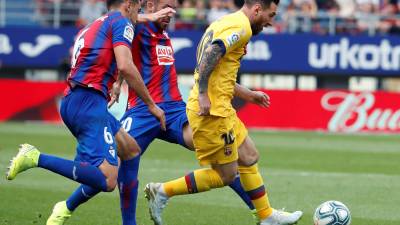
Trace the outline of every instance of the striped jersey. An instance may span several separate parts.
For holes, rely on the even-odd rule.
[[[173,50],[170,39],[166,31],[159,28],[152,22],[137,24],[135,27],[135,37],[132,44],[132,54],[134,62],[142,76],[145,84],[149,92],[155,103],[178,101],[182,100],[178,87],[177,80],[177,75],[175,67]],[[143,106],[144,102],[140,99],[132,89],[129,89],[128,109],[139,106]]]
[[[113,48],[120,45],[124,45],[131,48],[134,35],[134,28],[130,21],[118,11],[112,11],[98,19],[84,28],[77,34],[71,58],[71,70],[67,80],[70,85],[80,85],[86,87],[93,88],[101,92],[107,97],[110,89],[118,74],[117,71],[117,65],[114,53]]]

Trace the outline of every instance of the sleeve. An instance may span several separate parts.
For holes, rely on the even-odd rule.
[[[243,46],[249,41],[250,37],[250,35],[246,33],[245,29],[243,27],[237,26],[232,26],[224,29],[220,31],[216,30],[214,31],[214,35],[212,43],[216,43],[221,46],[224,50],[224,54],[228,53],[233,50]]]
[[[130,48],[132,47],[132,43],[134,36],[134,28],[132,24],[125,18],[121,18],[119,19],[118,19],[112,23],[112,39],[113,47],[119,46],[120,45],[124,45]]]

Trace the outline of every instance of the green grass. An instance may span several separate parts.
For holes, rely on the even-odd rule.
[[[399,205],[400,201],[400,136],[340,135],[305,132],[250,132],[258,148],[261,156],[259,166],[269,192],[270,201],[275,208],[284,207],[288,210],[303,210],[305,214],[299,225],[312,225],[312,215],[315,208],[324,201],[333,199],[342,201],[351,209],[353,225],[400,225]],[[53,206],[56,202],[67,198],[78,184],[64,178],[40,169],[33,169],[18,176],[16,180],[10,182],[0,178],[0,225],[15,225],[44,224]],[[227,187],[201,194],[173,198],[165,210],[164,219],[167,225],[235,225],[254,224],[251,215],[239,198]],[[0,125],[0,171],[5,172],[9,161],[16,152],[18,144],[25,142],[35,145],[43,152],[72,159],[74,155],[75,140],[63,126],[32,124],[5,123]],[[197,161],[192,153],[178,146],[157,141],[150,146],[142,160],[140,172],[140,190],[150,181],[164,181],[181,176],[198,167]],[[108,225],[121,224],[117,191],[113,193],[103,193],[77,209],[67,225]],[[142,191],[140,191],[138,205],[138,224],[152,225],[148,217],[145,198]]]

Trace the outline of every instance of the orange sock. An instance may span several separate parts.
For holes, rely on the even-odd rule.
[[[185,176],[172,181],[167,182],[163,184],[164,190],[167,196],[170,197],[177,195],[191,194],[200,192],[204,192],[214,188],[218,188],[224,186],[222,179],[216,171],[212,169],[200,169],[190,173]]]
[[[253,204],[257,211],[258,216],[261,220],[266,218],[271,215],[273,210],[270,206],[268,196],[266,191],[264,185],[262,178],[258,171],[258,167],[256,163],[255,165],[248,167],[239,166],[238,170],[240,175],[240,180],[244,189],[249,196]]]

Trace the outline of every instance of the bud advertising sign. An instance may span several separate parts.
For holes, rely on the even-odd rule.
[[[318,91],[265,91],[271,98],[271,107],[267,110],[251,104],[245,104],[238,107],[237,111],[239,116],[248,127],[257,128],[291,129],[310,130],[318,130],[336,132],[389,132],[400,133],[400,94],[389,93],[385,92],[357,92],[320,90]]]

